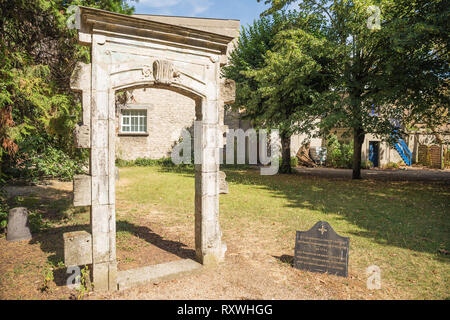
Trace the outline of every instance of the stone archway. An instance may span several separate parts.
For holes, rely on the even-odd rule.
[[[79,41],[91,47],[91,63],[78,65],[72,77],[71,88],[82,93],[83,113],[83,123],[74,131],[77,147],[91,149],[89,175],[74,177],[74,206],[91,206],[91,233],[72,234],[64,238],[70,239],[72,245],[65,244],[66,264],[75,265],[92,263],[95,290],[117,290],[115,195],[115,92],[126,88],[144,86],[161,87],[191,96],[196,102],[197,120],[201,120],[201,134],[195,137],[201,145],[201,164],[195,165],[195,247],[198,261],[203,264],[214,264],[223,260],[226,247],[222,242],[219,221],[219,150],[223,145],[223,134],[219,111],[223,104],[231,102],[234,95],[234,83],[220,79],[220,67],[227,61],[227,51],[233,38],[216,34],[127,16],[81,6],[78,18],[80,22]],[[66,258],[75,255],[73,259]]]

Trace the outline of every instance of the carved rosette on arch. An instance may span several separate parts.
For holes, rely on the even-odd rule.
[[[179,76],[180,78],[180,73],[176,71],[174,67],[172,62],[165,60],[155,60],[153,64],[153,73],[156,85],[157,84],[165,84],[169,85],[174,81],[178,80]]]
[[[146,65],[142,68],[142,75],[146,78],[150,77],[152,75],[152,71],[150,66]]]

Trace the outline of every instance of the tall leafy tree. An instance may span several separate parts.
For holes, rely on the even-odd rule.
[[[65,159],[69,157],[82,159],[82,151],[74,149],[71,134],[80,114],[81,108],[76,97],[69,88],[70,76],[77,61],[89,62],[89,50],[77,44],[76,30],[70,30],[66,24],[69,14],[66,10],[71,5],[83,5],[128,14],[134,11],[124,0],[26,0],[0,0],[0,92],[0,181],[4,171],[12,167],[23,168],[26,163],[40,158],[47,153],[49,158],[54,157],[54,150]],[[36,172],[36,161],[30,165],[34,167]],[[48,168],[43,168],[46,173]]]
[[[273,128],[279,129],[282,147],[280,173],[291,173],[290,153],[291,136],[296,132],[310,132],[317,117],[312,111],[313,107],[321,93],[326,92],[333,77],[333,71],[326,68],[331,60],[329,56],[333,54],[333,48],[327,46],[327,42],[313,34],[321,32],[311,19],[309,24],[298,25],[299,20],[292,13],[274,14],[272,18],[263,18],[242,32],[237,50],[232,54],[230,67],[225,68],[225,75],[237,82],[237,97],[234,108],[243,108],[243,117],[251,119],[253,124],[258,127]],[[309,28],[309,33],[298,27]]]
[[[423,0],[305,0],[301,1],[285,0],[263,0],[272,7],[265,14],[273,13],[289,4],[298,3],[298,7],[303,16],[318,18],[321,22],[320,27],[326,40],[334,46],[337,51],[334,67],[337,77],[329,94],[323,97],[321,105],[316,111],[321,114],[321,128],[325,134],[332,128],[337,126],[351,129],[354,141],[353,178],[358,180],[361,176],[361,149],[366,133],[372,133],[392,143],[395,137],[393,132],[404,133],[408,127],[418,122],[436,125],[444,118],[449,104],[448,89],[449,61],[448,52],[449,9],[446,1],[440,0],[427,1]],[[380,10],[380,27],[371,27],[378,12],[369,6],[377,6]]]
[[[263,107],[264,98],[258,93],[259,83],[255,78],[245,73],[263,68],[266,65],[265,60],[265,55],[267,51],[274,47],[274,38],[279,31],[283,29],[286,20],[279,14],[275,14],[271,17],[263,17],[247,27],[243,27],[240,33],[237,45],[230,58],[230,64],[223,69],[224,77],[235,80],[236,84],[236,96],[235,103],[230,107],[235,111],[239,112],[241,118],[251,121],[256,128],[264,126],[266,117]]]
[[[235,103],[233,107],[238,108],[244,106],[246,107],[245,112],[241,117],[253,120],[254,119],[258,120],[262,113],[261,101],[260,96],[254,94],[258,87],[258,83],[255,79],[244,74],[245,71],[260,69],[266,65],[264,56],[266,52],[274,47],[274,38],[279,31],[283,29],[284,21],[281,15],[276,14],[272,17],[263,17],[259,20],[255,20],[252,25],[242,28],[236,49],[231,53],[230,64],[223,69],[224,75],[228,78],[235,80],[237,86]],[[252,101],[251,107],[247,106],[248,101]]]
[[[319,115],[315,112],[317,103],[321,101],[323,95],[327,93],[334,78],[334,71],[330,68],[334,50],[325,40],[317,37],[313,34],[301,29],[280,31],[274,39],[275,46],[265,54],[265,66],[260,69],[243,72],[248,76],[253,77],[258,83],[256,94],[262,98],[263,124],[270,128],[278,128],[280,132],[282,161],[280,169],[281,173],[291,173],[291,168],[290,158],[291,154],[291,136],[296,133],[308,133],[312,132],[317,122]]]

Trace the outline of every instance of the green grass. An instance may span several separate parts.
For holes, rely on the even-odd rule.
[[[374,264],[380,267],[382,272],[382,286],[400,294],[399,298],[412,299],[448,299],[450,295],[450,258],[438,253],[439,249],[450,250],[449,232],[450,228],[450,189],[448,185],[435,183],[332,180],[294,175],[260,176],[258,171],[225,168],[231,193],[220,197],[220,211],[222,228],[229,232],[245,232],[245,227],[252,225],[277,225],[277,232],[262,233],[264,241],[275,241],[287,250],[293,249],[296,230],[307,230],[320,220],[328,221],[340,235],[350,237],[350,272],[365,280],[365,271],[368,266]],[[192,169],[173,169],[155,166],[122,168],[119,176],[125,186],[117,189],[118,212],[127,212],[127,220],[131,221],[146,207],[171,217],[164,222],[169,225],[184,224],[192,221],[194,209],[194,173]],[[117,237],[127,237],[128,229]]]

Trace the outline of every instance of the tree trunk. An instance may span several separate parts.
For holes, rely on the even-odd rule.
[[[290,158],[291,158],[290,146],[291,144],[291,136],[287,134],[281,134],[282,159],[281,163],[280,172],[281,173],[289,174],[292,173],[291,164]]]
[[[354,139],[353,160],[353,170],[352,179],[361,179],[361,160],[362,146],[364,141],[365,135],[363,129],[359,128],[354,128]]]

